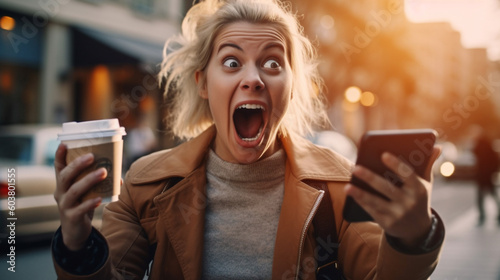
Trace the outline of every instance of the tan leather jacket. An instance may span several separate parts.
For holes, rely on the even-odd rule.
[[[142,279],[150,261],[151,248],[157,247],[150,272],[150,279],[199,279],[201,274],[204,219],[206,196],[205,157],[216,132],[213,126],[199,136],[173,149],[152,154],[137,161],[127,173],[119,201],[109,204],[104,211],[102,233],[106,238],[110,254],[103,268],[85,279]],[[409,255],[398,252],[389,245],[380,228],[375,223],[360,223],[350,224],[342,219],[342,210],[345,198],[343,188],[350,178],[351,163],[330,151],[316,146],[297,137],[288,136],[280,138],[287,156],[284,195],[277,233],[272,271],[272,279],[315,279],[314,251],[316,246],[311,221],[324,193],[304,183],[308,179],[327,181],[334,209],[336,226],[340,243],[339,252],[340,266],[347,279],[427,279],[437,264],[440,248],[427,254]],[[56,265],[57,274],[64,279],[83,279],[67,273]],[[167,182],[176,183],[173,187],[166,186]],[[178,182],[168,178],[182,178]]]

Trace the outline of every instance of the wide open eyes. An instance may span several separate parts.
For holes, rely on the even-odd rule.
[[[281,65],[280,64],[277,60],[273,59],[270,59],[264,62],[263,67],[269,69],[273,69],[277,70],[281,69]]]
[[[267,59],[262,65],[263,69],[280,70],[281,68],[281,66],[279,62],[275,59]],[[233,58],[228,58],[223,61],[223,65],[226,67],[231,68],[237,68],[241,66],[240,62],[237,59]]]
[[[230,68],[235,68],[240,66],[240,64],[236,59],[232,58],[226,58],[228,59],[224,60],[223,65]]]

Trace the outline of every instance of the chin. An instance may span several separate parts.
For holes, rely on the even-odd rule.
[[[259,160],[263,157],[264,153],[264,149],[259,149],[256,147],[252,148],[246,148],[241,151],[239,151],[235,157],[236,161],[241,164],[250,164],[255,162]]]
[[[264,137],[259,145],[254,146],[250,148],[246,148],[239,146],[239,152],[236,158],[238,162],[244,164],[248,164],[253,163],[273,154],[276,150],[275,147],[276,141],[269,142],[268,137]]]

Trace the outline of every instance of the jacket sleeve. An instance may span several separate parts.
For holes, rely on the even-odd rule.
[[[386,280],[397,279],[419,280],[428,279],[437,265],[444,237],[439,239],[437,244],[431,251],[417,254],[409,254],[397,249],[391,244],[382,230],[377,224],[370,222],[354,223],[349,225],[343,234],[340,244],[339,251],[339,260],[342,265],[343,273],[347,279],[382,279]],[[444,230],[441,219],[440,222],[440,227]]]
[[[52,251],[53,261],[61,268],[70,274],[79,275],[85,275],[92,274],[101,268],[107,259],[108,257],[108,247],[104,238],[95,228],[92,228],[92,232],[85,243],[84,247],[78,251],[70,251],[64,244],[60,227],[53,236],[51,247]]]
[[[433,209],[433,213],[438,219],[438,236],[432,241],[433,245],[430,250],[417,254],[409,253],[397,248],[385,234],[380,226],[373,222],[350,223],[344,220],[342,216],[342,211],[345,201],[344,183],[330,183],[329,189],[332,201],[339,241],[338,256],[340,267],[346,279],[353,280],[372,280],[376,279],[391,280],[421,280],[428,279],[436,267],[438,262],[444,240],[444,223]]]
[[[102,220],[103,220],[101,232],[109,251],[109,255],[105,260],[101,268],[89,275],[76,275],[64,270],[55,260],[54,264],[58,279],[142,279],[151,259],[149,251],[149,243],[146,235],[133,208],[132,200],[127,184],[123,184],[121,190],[120,196],[118,201],[108,204],[104,209]]]

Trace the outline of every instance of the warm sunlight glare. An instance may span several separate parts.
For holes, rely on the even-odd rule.
[[[449,21],[453,28],[460,32],[462,43],[465,48],[487,48],[490,58],[500,58],[500,41],[498,37],[500,34],[500,1],[494,0],[417,0],[405,0],[405,11],[409,20],[415,22],[426,22]]]

